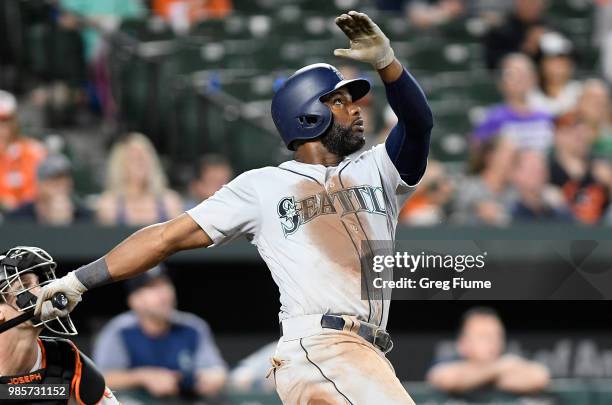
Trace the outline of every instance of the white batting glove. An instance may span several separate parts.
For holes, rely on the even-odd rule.
[[[350,40],[350,49],[334,49],[334,55],[372,64],[378,70],[382,69],[392,63],[394,59],[394,53],[389,40],[379,27],[365,14],[350,10],[348,14],[343,14],[336,18],[335,22]]]
[[[81,296],[87,289],[78,279],[74,272],[70,272],[65,276],[56,280],[42,288],[38,298],[35,310],[35,316],[42,321],[48,320],[58,317],[64,317],[70,313],[82,299]],[[66,308],[61,310],[52,306],[50,301],[54,295],[60,292],[64,294],[68,300],[68,304]]]

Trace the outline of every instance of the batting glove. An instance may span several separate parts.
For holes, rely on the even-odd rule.
[[[334,49],[334,55],[348,58],[372,64],[378,70],[382,69],[392,63],[394,59],[394,53],[389,40],[379,27],[365,14],[350,10],[348,14],[343,14],[336,18],[335,22],[350,40],[350,49]]]
[[[73,272],[69,272],[66,276],[56,280],[42,288],[35,309],[35,316],[43,321],[59,317],[67,316],[76,306],[82,300],[81,296],[87,289],[78,279]],[[66,297],[68,301],[68,305],[65,309],[61,310],[52,306],[49,300],[57,293],[63,293]]]

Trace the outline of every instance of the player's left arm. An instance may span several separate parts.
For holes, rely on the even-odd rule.
[[[385,85],[388,102],[398,118],[398,122],[389,135],[385,143],[386,150],[390,158],[403,180],[409,185],[414,185],[418,183],[425,171],[429,150],[431,131],[433,127],[433,115],[424,93],[414,78],[401,64],[395,57],[389,40],[378,26],[365,14],[352,11],[337,17],[336,22],[350,40],[350,49],[338,49],[334,50],[335,55],[370,63],[378,72]]]
[[[183,214],[169,221],[148,226],[137,231],[124,240],[103,257],[76,270],[69,273],[65,276],[46,285],[41,290],[34,314],[44,320],[65,316],[74,309],[81,300],[81,295],[92,288],[133,277],[154,267],[176,252],[191,249],[210,246],[213,242],[205,231],[187,214]],[[58,292],[64,293],[68,300],[68,306],[62,310],[55,308],[48,302]]]

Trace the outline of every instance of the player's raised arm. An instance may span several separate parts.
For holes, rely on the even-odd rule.
[[[398,118],[398,123],[390,133],[385,143],[387,153],[404,181],[409,185],[417,184],[425,171],[429,149],[431,131],[433,126],[433,116],[424,94],[414,78],[403,67],[395,57],[389,40],[379,27],[365,14],[350,10],[349,14],[343,14],[336,19],[336,23],[350,40],[350,49],[338,49],[334,50],[334,55],[369,63],[377,70],[385,85],[388,102]]]
[[[40,315],[42,310],[42,319],[58,316],[64,316],[69,312],[80,302],[82,294],[89,289],[135,276],[157,265],[175,252],[202,247],[206,247],[212,244],[211,240],[198,224],[187,214],[183,214],[170,221],[149,226],[134,233],[114,248],[105,256],[72,272],[42,289],[36,308],[36,316]],[[69,305],[65,310],[61,311],[46,304],[43,311],[43,302],[49,299],[57,292],[63,292],[68,299]]]

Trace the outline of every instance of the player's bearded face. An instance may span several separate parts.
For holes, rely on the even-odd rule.
[[[362,131],[353,131],[352,126],[343,126],[334,120],[331,127],[327,131],[321,138],[321,142],[326,148],[330,152],[338,156],[346,156],[357,151],[363,147],[365,143],[365,137]]]

